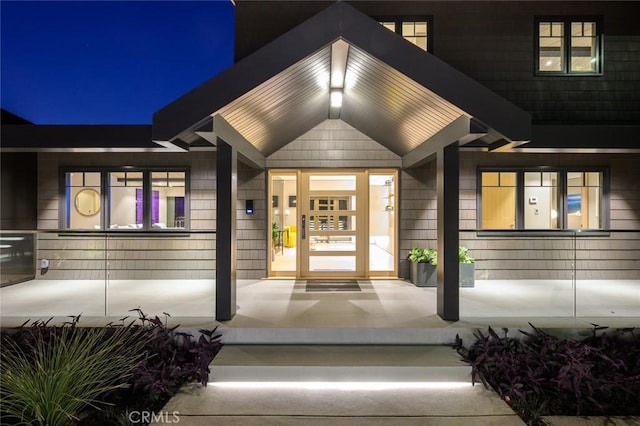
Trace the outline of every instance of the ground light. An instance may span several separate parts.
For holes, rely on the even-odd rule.
[[[208,386],[233,389],[295,389],[318,390],[333,390],[356,391],[361,390],[368,391],[402,390],[403,389],[411,390],[422,389],[458,389],[472,386],[471,382],[278,382],[266,381],[254,382],[209,382]]]

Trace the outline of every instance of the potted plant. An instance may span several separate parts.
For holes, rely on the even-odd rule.
[[[411,262],[411,274],[410,278],[412,283],[419,287],[435,287],[437,284],[436,266],[437,262],[437,250],[435,249],[414,247],[411,251],[408,257]]]
[[[459,262],[459,279],[460,287],[474,287],[475,265],[475,260],[469,253],[467,248],[461,245],[458,250]]]
[[[435,287],[437,284],[437,274],[436,270],[437,264],[437,250],[433,249],[413,247],[409,255],[409,259],[411,262],[411,272],[410,279],[416,286],[423,287]],[[475,260],[469,253],[468,247],[460,246],[458,250],[459,264],[459,283],[460,287],[474,287],[475,265]]]

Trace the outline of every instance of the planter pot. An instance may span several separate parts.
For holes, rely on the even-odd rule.
[[[411,280],[416,286],[421,287],[436,287],[437,283],[437,273],[436,271],[437,267],[428,263],[419,263],[411,262]]]
[[[459,279],[460,287],[474,287],[475,263],[459,263]]]

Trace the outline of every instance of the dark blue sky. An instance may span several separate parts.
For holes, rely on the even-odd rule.
[[[1,107],[38,124],[150,124],[154,112],[231,65],[233,61],[233,24],[234,8],[229,0],[190,1],[42,1],[0,1],[1,85],[0,101]]]

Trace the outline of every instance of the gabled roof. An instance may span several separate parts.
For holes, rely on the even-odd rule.
[[[264,158],[328,118],[339,118],[402,157],[405,167],[413,166],[444,146],[454,143],[465,143],[486,135],[492,141],[523,143],[531,139],[531,118],[529,114],[431,54],[422,51],[347,4],[338,2],[155,113],[152,134],[154,141],[184,146],[202,137],[216,145],[218,137],[237,147],[240,154],[256,166],[264,166]],[[337,72],[344,73],[340,85],[343,95],[343,105],[338,111],[329,107],[331,80]]]

